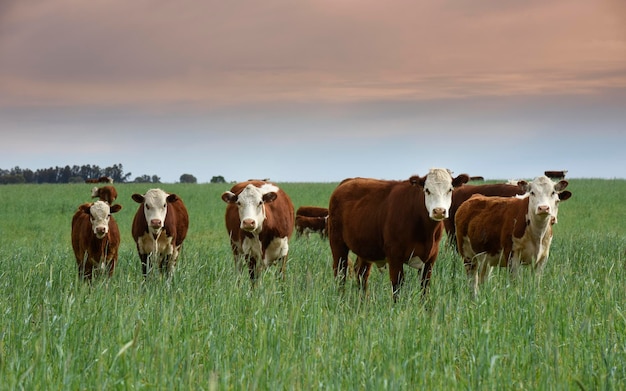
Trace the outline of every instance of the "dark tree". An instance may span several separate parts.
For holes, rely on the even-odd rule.
[[[197,182],[197,178],[194,176],[190,174],[182,174],[180,177],[180,183],[189,183],[196,184]]]
[[[210,183],[224,183],[226,182],[223,176],[219,175],[221,176],[213,176],[210,181]]]

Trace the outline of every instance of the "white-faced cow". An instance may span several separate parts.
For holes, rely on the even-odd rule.
[[[552,227],[556,220],[559,202],[571,198],[571,192],[564,190],[569,183],[565,180],[555,183],[545,176],[540,176],[531,182],[519,181],[519,186],[526,190],[525,196],[509,197],[487,197],[480,195],[474,195],[460,206],[456,214],[456,227],[458,251],[462,256],[474,296],[478,291],[479,285],[487,279],[493,266],[509,267],[512,276],[516,277],[520,265],[531,265],[538,275],[542,270],[548,257],[553,234]]]
[[[173,274],[182,245],[188,231],[189,219],[187,210],[181,198],[174,194],[169,194],[160,189],[150,189],[144,195],[138,194],[133,194],[132,199],[140,204],[134,217],[132,228],[132,235],[136,243],[138,253],[141,260],[143,276],[146,276],[153,267],[157,267],[170,278]]]
[[[260,272],[267,267],[275,263],[279,263],[283,277],[289,248],[288,243],[294,228],[294,209],[291,199],[283,190],[268,182],[254,180],[239,183],[233,186],[230,190],[223,193],[222,198],[227,204],[225,216],[226,229],[229,235],[236,266],[241,271],[243,267],[243,262],[247,263],[250,278],[254,281]]]
[[[456,246],[456,240],[455,225],[454,221],[456,212],[461,204],[470,198],[473,194],[481,194],[487,196],[493,196],[510,197],[524,194],[525,190],[517,184],[499,183],[494,184],[474,185],[465,184],[454,189],[452,196],[452,202],[449,211],[449,217],[444,222],[444,226],[446,230],[448,242],[451,246]]]
[[[116,189],[112,186],[108,185],[107,186],[97,187],[93,187],[91,196],[94,198],[99,198],[99,200],[106,202],[111,206],[118,196]]]
[[[121,205],[117,204],[112,206],[102,201],[97,201],[93,203],[86,203],[79,206],[72,219],[71,239],[80,277],[91,282],[95,270],[101,270],[110,276],[113,274],[118,258],[118,250],[120,242],[120,235],[117,223],[111,215],[122,209]]]
[[[349,250],[358,256],[355,269],[362,291],[366,292],[368,279],[372,263],[382,266],[388,264],[394,302],[404,279],[404,264],[421,270],[421,285],[423,293],[426,293],[430,280],[432,267],[436,260],[443,229],[443,220],[448,217],[453,188],[467,182],[469,177],[463,173],[454,179],[447,169],[432,169],[425,177],[415,176],[403,181],[392,181],[361,178],[345,179],[331,194],[329,205],[328,233],[333,259],[333,270],[336,278],[339,274],[341,286],[345,283]]]

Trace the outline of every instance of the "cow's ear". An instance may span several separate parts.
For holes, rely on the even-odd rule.
[[[277,193],[275,192],[268,192],[262,196],[262,199],[265,203],[269,203],[277,199]]]
[[[470,179],[469,175],[465,174],[461,174],[454,178],[452,182],[453,187],[458,187],[468,182]]]
[[[555,190],[558,192],[560,192],[565,189],[568,185],[568,181],[564,180],[562,180],[555,184]]]
[[[573,194],[569,191],[566,190],[559,193],[558,194],[559,200],[562,201],[569,199],[572,195]]]
[[[169,194],[166,199],[166,200],[168,203],[172,203],[178,200],[179,199],[177,195],[175,194]]]
[[[409,183],[410,181],[411,185],[417,185],[421,187],[425,186],[426,176],[422,177],[418,176],[412,176],[409,179]]]
[[[518,187],[525,193],[529,192],[530,190],[530,186],[527,182],[523,180],[519,180],[517,183]]]
[[[94,204],[92,203],[86,203],[81,205],[80,205],[78,209],[82,212],[88,214],[90,214],[90,207]]]
[[[229,191],[227,191],[223,193],[221,197],[224,202],[229,203],[236,203],[238,196],[233,193]]]
[[[144,202],[145,199],[143,195],[136,193],[131,196],[131,197],[135,202],[140,203],[140,204]]]
[[[110,213],[115,213],[121,210],[122,208],[123,207],[119,204],[116,204],[110,207]]]

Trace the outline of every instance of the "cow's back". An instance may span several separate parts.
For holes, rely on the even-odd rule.
[[[302,206],[297,209],[296,214],[297,216],[316,217],[324,217],[328,216],[328,208],[313,206]]]

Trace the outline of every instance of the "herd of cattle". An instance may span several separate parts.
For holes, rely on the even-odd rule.
[[[317,232],[329,241],[333,262],[333,273],[343,287],[348,275],[349,252],[354,254],[353,270],[359,285],[365,294],[372,265],[388,267],[394,301],[404,280],[404,265],[421,270],[421,289],[426,294],[444,229],[451,244],[462,257],[474,296],[494,266],[508,267],[514,277],[522,265],[530,265],[537,274],[541,272],[548,257],[553,234],[552,227],[557,221],[559,203],[572,197],[562,174],[557,183],[544,174],[529,182],[474,185],[466,184],[471,179],[466,173],[453,177],[448,169],[431,169],[426,176],[413,176],[403,182],[365,178],[349,178],[341,182],[330,196],[328,207],[302,206],[296,212],[290,198],[283,190],[266,180],[250,180],[236,184],[220,196],[226,204],[225,224],[236,266],[240,272],[247,270],[252,281],[267,267],[277,263],[284,274],[292,232],[299,236]],[[187,231],[189,222],[188,212],[181,198],[158,189],[152,189],[143,194],[133,194],[132,199],[139,204],[132,223],[132,233],[141,262],[144,278],[155,267],[171,278]],[[110,277],[117,263],[120,234],[113,215],[123,207],[114,203],[118,194],[112,185],[93,188],[92,196],[99,201],[81,204],[72,219],[72,242],[80,277],[91,280],[95,270],[104,270]]]

